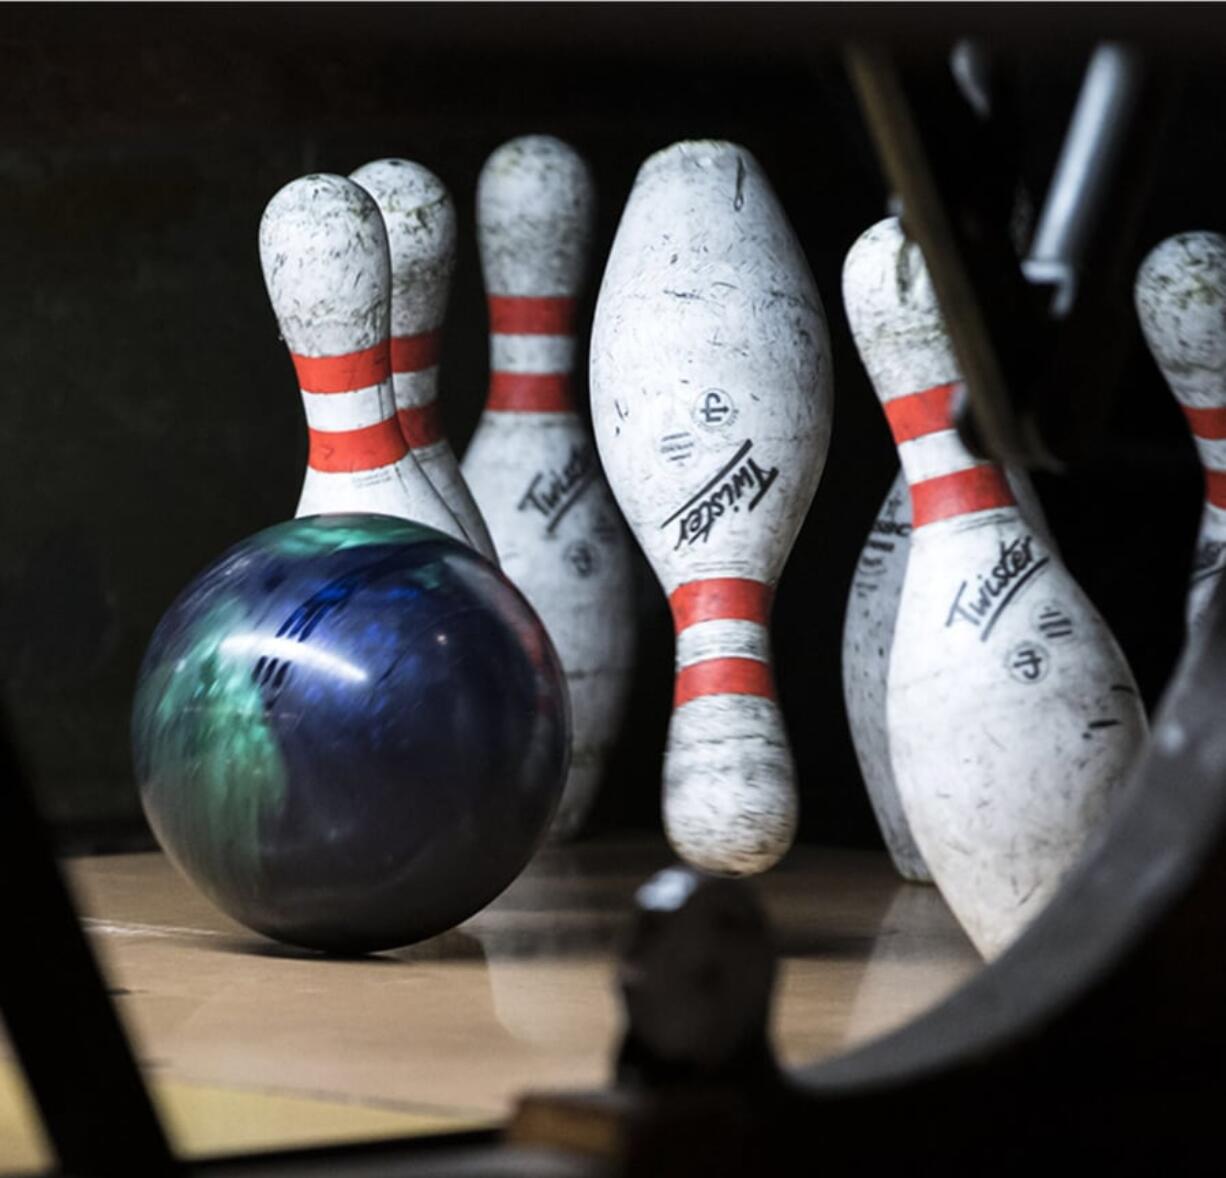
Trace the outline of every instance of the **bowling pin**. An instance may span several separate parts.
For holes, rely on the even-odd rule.
[[[890,757],[886,711],[888,669],[894,629],[910,545],[911,501],[901,469],[890,487],[857,563],[844,621],[842,667],[845,704],[853,742],[871,804],[889,854],[899,874],[914,883],[932,883],[932,876],[916,845],[896,785]],[[1051,550],[1057,552],[1033,486],[1024,471],[1009,469],[1005,475],[1022,514],[1037,530]]]
[[[1143,332],[1154,359],[1187,417],[1205,474],[1205,498],[1194,557],[1186,614],[1189,632],[1202,623],[1217,582],[1226,566],[1226,237],[1212,232],[1187,232],[1167,239],[1152,250],[1138,271],[1134,298]]]
[[[374,200],[357,184],[338,175],[311,174],[290,182],[272,198],[265,210],[259,231],[260,258],[270,299],[297,373],[308,426],[308,464],[296,515],[357,511],[405,517],[467,542],[463,529],[418,466],[397,424],[391,378],[390,325],[390,260],[384,223]]]
[[[946,899],[979,951],[990,958],[1002,951],[1042,909],[1107,814],[1113,796],[1147,734],[1144,712],[1130,669],[1102,619],[1039,533],[1022,515],[999,467],[973,459],[952,428],[951,397],[960,377],[920,249],[905,239],[895,217],[870,228],[853,246],[844,266],[844,299],[852,334],[895,436],[911,495],[913,528],[890,659],[887,699],[890,753],[897,787],[918,848]]]
[[[397,420],[419,467],[458,520],[475,549],[492,561],[497,558],[484,520],[474,501],[444,432],[437,402],[441,327],[446,310],[455,261],[456,220],[453,202],[443,182],[424,166],[404,159],[386,159],[367,163],[349,176],[374,198],[383,217],[389,243],[391,267],[391,361]]]
[[[600,292],[591,346],[591,392],[597,444],[617,500],[670,601],[677,635],[674,704],[664,762],[664,822],[669,841],[695,867],[728,874],[756,873],[771,867],[791,845],[797,821],[795,769],[773,681],[767,622],[774,588],[818,485],[829,443],[833,395],[825,314],[804,255],[764,173],[750,152],[730,142],[682,142],[653,155],[640,169],[619,226]]]
[[[897,790],[890,761],[886,711],[886,683],[894,626],[907,560],[911,522],[909,495],[901,469],[890,487],[857,563],[844,622],[841,664],[846,711],[856,753],[871,804],[886,847],[899,874],[913,882],[931,882],[931,875],[915,842]]]
[[[567,677],[572,707],[572,764],[550,837],[561,840],[577,834],[594,802],[608,750],[620,726],[629,686],[635,635],[630,543],[588,434],[575,409],[572,390],[576,301],[587,267],[593,215],[593,189],[586,165],[572,149],[553,137],[534,135],[514,139],[493,152],[482,169],[477,192],[478,241],[489,306],[491,375],[487,403],[461,467],[489,528],[504,571],[533,604],[550,634]]]

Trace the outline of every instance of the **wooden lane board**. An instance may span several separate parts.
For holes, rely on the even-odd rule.
[[[417,1112],[394,1108],[379,1108],[329,1100],[249,1090],[236,1086],[195,1084],[153,1077],[150,1088],[157,1110],[178,1153],[193,1157],[362,1142],[494,1127],[494,1118],[467,1116],[437,1110]],[[16,1063],[0,1059],[0,1173],[25,1174],[48,1170],[54,1156],[43,1135]]]
[[[216,911],[158,853],[71,860],[66,865],[88,929],[177,1148],[194,1155],[486,1127],[502,1119],[524,1089],[596,1086],[608,1081],[619,1028],[614,961],[637,885],[672,860],[662,842],[600,840],[545,851],[501,898],[458,929],[415,947],[358,960],[332,960],[283,948],[248,932]],[[979,967],[979,959],[934,889],[900,883],[883,854],[800,847],[759,883],[783,950],[773,1032],[786,1064],[809,1062],[898,1026],[950,992]],[[20,1087],[14,1072],[0,1086],[0,1170],[27,1168],[8,1161],[17,1149]]]

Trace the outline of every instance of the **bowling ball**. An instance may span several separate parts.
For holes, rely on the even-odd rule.
[[[559,800],[568,764],[570,737],[566,684],[550,639],[529,604],[495,566],[463,545],[425,526],[390,517],[353,514],[307,517],[271,527],[238,544],[200,574],[173,603],[157,627],[140,671],[132,720],[134,758],[145,814],[168,857],[219,907],[253,930],[290,944],[337,953],[359,953],[408,944],[446,930],[481,909],[512,881],[537,849]]]

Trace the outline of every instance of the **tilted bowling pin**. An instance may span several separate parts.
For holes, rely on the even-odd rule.
[[[483,166],[477,193],[478,240],[489,306],[491,376],[486,406],[461,467],[488,525],[504,571],[536,608],[553,641],[568,680],[572,710],[572,763],[550,837],[561,839],[577,834],[595,799],[607,752],[620,726],[629,686],[635,634],[630,542],[572,398],[575,304],[587,268],[594,195],[587,166],[570,147],[549,136],[524,136],[496,149]]]
[[[672,846],[693,866],[734,875],[766,870],[786,852],[794,836],[798,809],[794,765],[773,682],[767,622],[774,588],[816,490],[828,448],[833,403],[825,315],[804,255],[762,169],[748,150],[727,142],[685,142],[663,150],[643,163],[624,211],[601,287],[591,346],[591,389],[596,439],[614,492],[669,599],[677,632],[675,693],[664,766],[664,822]]]
[[[886,712],[887,673],[897,609],[907,562],[911,524],[909,495],[901,469],[890,487],[857,563],[844,622],[841,664],[846,711],[856,753],[871,804],[886,847],[899,874],[914,882],[931,882],[931,876],[911,832],[894,779],[890,758]]]
[[[270,300],[296,370],[308,424],[308,465],[296,515],[357,511],[399,516],[423,523],[467,542],[463,529],[416,463],[396,421],[389,346],[390,266],[386,233],[377,204],[359,185],[341,176],[314,173],[290,182],[274,196],[264,211],[259,234],[260,257]]]
[[[895,779],[917,846],[951,908],[985,957],[1001,952],[1043,908],[1108,812],[1108,804],[1147,734],[1144,712],[1129,667],[1102,619],[1035,528],[1024,519],[999,467],[973,459],[952,428],[951,397],[960,378],[920,249],[905,239],[894,217],[863,233],[844,262],[844,300],[854,338],[894,434],[911,495],[913,530],[891,653],[887,699],[890,750]]]
[[[425,475],[458,520],[476,550],[496,561],[493,543],[445,435],[437,403],[440,342],[455,261],[456,219],[452,198],[440,179],[424,166],[404,159],[384,159],[367,164],[350,174],[378,203],[388,236],[391,265],[391,360],[397,419],[412,453]]]
[[[891,486],[869,534],[856,567],[844,622],[842,665],[845,704],[853,742],[872,807],[884,841],[899,874],[912,882],[931,883],[933,878],[916,845],[896,785],[890,754],[886,711],[889,658],[910,545],[912,525],[910,495],[901,469]],[[1005,473],[1020,510],[1052,550],[1056,551],[1034,488],[1025,472],[1011,469]]]
[[[1187,232],[1168,239],[1149,252],[1138,273],[1135,289],[1136,310],[1150,351],[1188,419],[1205,473],[1205,494],[1187,604],[1188,631],[1200,625],[1226,563],[1226,237],[1212,232]]]

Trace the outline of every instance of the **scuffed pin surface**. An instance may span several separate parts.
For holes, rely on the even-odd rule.
[[[441,180],[425,166],[409,160],[392,158],[367,163],[349,176],[374,198],[382,215],[388,238],[391,267],[391,334],[394,338],[413,337],[441,330],[448,304],[456,254],[456,215],[451,195]],[[459,465],[445,435],[412,450],[424,474],[456,517],[475,549],[490,560],[498,559],[485,522],[460,471]],[[438,364],[416,372],[393,372],[393,383],[397,412],[419,410],[436,404],[438,393]]]
[[[1135,302],[1143,333],[1154,359],[1184,411],[1226,411],[1226,237],[1212,232],[1185,232],[1163,241],[1149,253],[1140,267],[1135,284]],[[1207,495],[1200,522],[1186,611],[1189,634],[1203,622],[1217,582],[1226,566],[1226,507],[1211,502]],[[1205,426],[1193,439],[1206,472],[1226,472],[1226,430]],[[1226,473],[1222,473],[1217,498],[1226,498]]]
[[[859,558],[850,591],[843,632],[842,669],[845,704],[854,746],[871,804],[889,854],[900,875],[913,882],[933,883],[931,874],[915,842],[898,791],[890,756],[887,717],[887,679],[895,625],[910,546],[912,523],[910,495],[901,469],[888,491]],[[1055,550],[1038,497],[1026,473],[1011,469],[1006,474],[1023,516],[1034,525],[1047,544]]]
[[[620,728],[630,685],[636,636],[630,540],[607,485],[587,429],[573,408],[555,412],[505,412],[485,409],[461,467],[489,527],[504,571],[535,607],[553,641],[567,678],[572,710],[572,760],[561,803],[550,830],[552,840],[565,840],[579,833],[596,798],[610,748]],[[581,292],[589,263],[595,194],[587,165],[572,148],[551,136],[533,135],[516,138],[493,152],[482,169],[478,188],[478,240],[487,295],[531,298],[576,297]],[[491,339],[491,363],[530,372],[572,373],[574,365],[574,336],[510,335]]]
[[[388,345],[390,322],[390,262],[386,232],[377,204],[358,184],[338,175],[311,174],[288,183],[268,203],[259,226],[259,251],[267,289],[284,340],[292,354],[313,358],[338,357]],[[322,471],[308,465],[296,515],[358,511],[398,516],[426,524],[467,543],[467,535],[406,448],[402,457],[373,468]],[[395,427],[395,410],[389,363],[385,380],[347,392],[317,393],[301,391],[311,429],[339,433],[369,428],[388,421]]]
[[[931,882],[932,877],[915,842],[897,790],[890,759],[886,711],[887,674],[898,605],[907,563],[911,522],[909,493],[901,469],[890,487],[857,563],[844,622],[841,664],[846,711],[857,757],[871,804],[886,847],[899,874],[914,882]]]
[[[1146,737],[1146,720],[1131,672],[1108,628],[1037,530],[1013,507],[1001,507],[939,520],[913,530],[889,668],[887,719],[895,780],[918,847],[948,903],[980,951],[989,958],[1001,952],[1042,909],[1107,815],[1113,795]],[[882,402],[959,380],[940,311],[918,247],[905,240],[895,218],[871,227],[852,248],[844,266],[844,300],[854,339]],[[952,470],[975,466],[952,430],[930,436]],[[913,482],[920,466],[903,451],[904,468]]]
[[[622,217],[600,291],[591,346],[592,406],[598,446],[617,498],[665,591],[710,578],[744,578],[775,586],[818,485],[830,440],[832,391],[826,319],[807,262],[765,175],[751,153],[730,142],[686,142],[661,151],[643,163]],[[664,818],[667,835],[678,853],[696,867],[735,874],[765,871],[785,853],[794,838],[797,816],[795,772],[782,714],[775,700],[752,694],[711,694],[684,702],[672,715],[664,766]],[[732,620],[703,622],[681,631],[678,670],[692,659],[730,657],[769,661],[769,636],[762,625]]]

